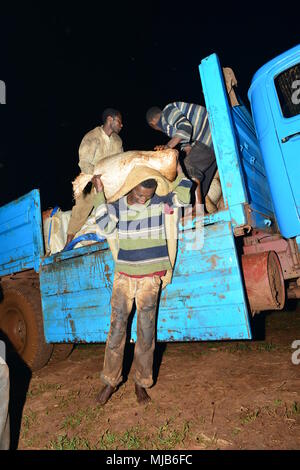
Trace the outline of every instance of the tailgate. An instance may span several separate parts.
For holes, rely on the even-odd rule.
[[[40,196],[39,191],[35,189],[24,196],[0,208],[0,276],[10,274],[24,270],[33,268],[38,271],[41,257],[44,251],[42,233],[41,211],[40,206]]]

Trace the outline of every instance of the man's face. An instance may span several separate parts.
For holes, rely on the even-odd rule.
[[[161,114],[157,114],[151,121],[149,121],[150,128],[151,127],[156,130],[161,131],[160,127],[157,125],[159,120],[160,120],[160,118]]]
[[[129,204],[144,204],[153,197],[153,196],[155,192],[156,188],[146,188],[141,185],[137,185],[128,195],[127,200]]]
[[[111,127],[112,131],[118,134],[121,130],[123,126],[122,120],[122,116],[120,115],[118,115],[114,117],[110,117],[111,121]]]

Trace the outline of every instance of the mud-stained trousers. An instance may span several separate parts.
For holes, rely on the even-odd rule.
[[[111,303],[111,321],[110,330],[107,339],[105,352],[104,365],[101,375],[101,379],[104,383],[116,387],[122,380],[122,372],[124,351],[128,318],[132,310],[134,299],[136,303],[137,325],[137,341],[135,345],[133,365],[135,369],[134,381],[139,385],[145,388],[151,387],[153,383],[153,357],[155,345],[155,333],[157,304],[158,296],[161,284],[161,280],[159,276],[146,277],[140,278],[133,278],[119,273],[115,273]]]

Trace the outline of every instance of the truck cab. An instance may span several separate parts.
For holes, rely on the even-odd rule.
[[[258,70],[253,78],[248,94],[251,105],[253,119],[263,158],[272,198],[273,204],[280,233],[286,238],[298,237],[300,233],[300,161],[298,157],[300,153],[300,44],[268,63]]]

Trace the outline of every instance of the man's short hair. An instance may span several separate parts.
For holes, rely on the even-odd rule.
[[[146,120],[148,123],[152,121],[156,116],[162,112],[162,111],[159,107],[155,106],[150,108],[149,108],[146,114]]]
[[[157,184],[156,180],[152,178],[150,179],[148,179],[140,183],[141,186],[145,188],[151,189],[156,188]]]
[[[121,116],[121,112],[113,108],[107,108],[103,111],[102,115],[102,119],[103,123],[105,123],[108,117],[111,116],[113,118],[120,116]]]

